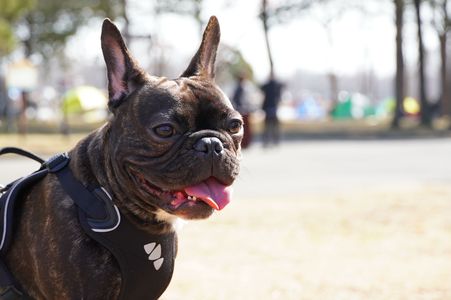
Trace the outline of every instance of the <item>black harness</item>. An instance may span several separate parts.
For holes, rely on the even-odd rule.
[[[0,288],[4,289],[0,296],[0,300],[7,299],[27,299],[28,297],[8,269],[4,262],[4,257],[7,252],[13,236],[13,222],[14,208],[23,191],[50,173],[55,174],[64,190],[73,200],[78,208],[78,215],[81,226],[88,235],[106,248],[114,255],[120,267],[122,277],[119,299],[158,299],[166,289],[172,276],[176,251],[176,232],[161,235],[151,234],[136,227],[123,216],[104,187],[86,187],[76,179],[68,166],[70,159],[67,154],[59,154],[46,161],[28,152],[17,148],[10,147],[0,149],[0,154],[15,153],[31,158],[41,163],[40,169],[29,175],[16,180],[0,189]]]

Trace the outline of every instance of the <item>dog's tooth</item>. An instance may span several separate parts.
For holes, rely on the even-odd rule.
[[[197,197],[189,195],[188,194],[187,199],[191,201],[196,201],[197,199]]]

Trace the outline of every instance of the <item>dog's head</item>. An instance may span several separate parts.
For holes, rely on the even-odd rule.
[[[136,215],[153,214],[164,212],[187,219],[207,218],[213,211],[222,209],[230,200],[230,187],[238,175],[239,167],[240,145],[243,133],[241,116],[232,106],[229,100],[214,82],[214,66],[220,35],[219,23],[215,17],[211,17],[203,35],[201,45],[187,68],[179,78],[172,80],[162,77],[152,76],[144,72],[130,54],[117,27],[107,19],[103,22],[101,41],[108,74],[109,108],[113,114],[106,140],[110,150],[110,171],[109,178],[120,184],[121,193],[128,196],[125,206]]]

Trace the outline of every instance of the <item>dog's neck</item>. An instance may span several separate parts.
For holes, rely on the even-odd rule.
[[[155,233],[169,232],[175,230],[178,225],[178,218],[150,205],[143,201],[130,201],[130,197],[136,197],[136,195],[128,190],[126,185],[118,180],[124,176],[115,173],[110,155],[112,149],[109,140],[110,126],[107,124],[87,136],[87,137],[80,141],[70,153],[71,159],[71,168],[78,179],[85,184],[104,187],[111,195],[114,202],[122,213],[133,223],[140,228]]]

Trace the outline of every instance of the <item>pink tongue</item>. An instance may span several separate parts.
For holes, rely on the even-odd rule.
[[[201,183],[197,185],[185,188],[185,192],[189,195],[194,196],[198,198],[206,203],[216,210],[220,210],[224,208],[230,201],[231,193],[232,189],[230,186],[226,186],[220,183],[212,177]]]

